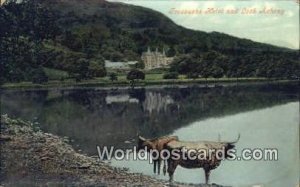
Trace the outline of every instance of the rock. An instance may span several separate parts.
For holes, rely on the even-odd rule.
[[[11,141],[12,140],[11,136],[7,135],[1,135],[0,137],[0,141]]]
[[[82,165],[76,168],[80,169],[88,169],[92,166],[90,165]]]
[[[4,168],[4,172],[8,172],[15,171],[9,174],[13,177],[17,177],[16,171],[29,178],[34,178],[34,180],[38,182],[37,186],[44,186],[44,184],[49,182],[64,184],[60,186],[145,186],[156,186],[160,187],[165,186],[166,182],[140,174],[129,173],[127,168],[116,168],[103,161],[97,161],[100,159],[96,156],[90,157],[75,151],[75,150],[72,146],[65,142],[65,138],[61,138],[57,136],[39,131],[32,131],[33,127],[28,124],[30,123],[10,119],[7,117],[5,126],[0,138],[1,142],[1,155],[5,155],[5,158],[1,158],[6,164],[0,169]],[[14,181],[8,181],[11,179],[7,179],[6,183],[1,183],[0,187]],[[125,141],[125,143],[130,143],[133,141]],[[21,171],[27,171],[22,174]],[[183,187],[188,185],[179,185]]]
[[[48,157],[42,157],[41,160],[42,161],[50,160],[52,158]]]

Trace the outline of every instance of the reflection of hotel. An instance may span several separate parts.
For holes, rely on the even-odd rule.
[[[144,52],[141,57],[145,65],[145,69],[147,70],[164,67],[168,66],[173,60],[173,57],[167,57],[165,53],[165,52],[164,48],[162,53],[160,53],[156,47],[156,52],[151,52],[149,46],[147,52]]]
[[[106,104],[121,103],[138,103],[142,102],[143,109],[144,111],[150,113],[148,114],[153,114],[167,111],[170,104],[174,104],[175,103],[171,96],[167,95],[162,95],[161,93],[157,92],[146,92],[145,95],[146,96],[144,101],[141,101],[127,94],[109,95],[105,97]],[[179,105],[176,104],[178,109],[179,109]]]
[[[146,94],[146,98],[144,102],[143,101],[143,106],[144,110],[149,112],[151,115],[153,112],[157,112],[158,113],[162,111],[166,111],[168,106],[169,105],[174,103],[174,100],[168,95],[164,96],[160,94],[162,93],[148,92]]]

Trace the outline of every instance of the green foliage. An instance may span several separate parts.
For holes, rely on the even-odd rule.
[[[132,89],[134,87],[135,81],[140,79],[141,80],[145,80],[145,73],[137,69],[134,69],[129,72],[128,73],[126,77],[128,81],[129,80],[131,84]]]
[[[55,69],[47,68],[43,68],[46,74],[50,81],[51,80],[63,80],[68,78],[69,76],[69,74],[65,71]]]
[[[113,81],[117,81],[118,79],[117,74],[113,72],[109,74],[109,78],[113,83]]]
[[[84,52],[82,45],[86,42],[93,47],[94,52],[100,53],[105,59],[114,61],[139,60],[142,52],[147,50],[147,46],[154,47],[158,46],[161,51],[164,47],[167,56],[177,56],[176,61],[170,71],[171,72],[175,71],[184,74],[198,74],[205,77],[221,76],[221,68],[223,71],[223,75],[230,77],[241,76],[249,77],[254,76],[268,77],[273,72],[272,76],[289,77],[298,74],[295,67],[299,67],[299,55],[297,51],[256,42],[250,40],[237,38],[232,36],[216,32],[208,33],[186,29],[175,24],[168,18],[157,12],[145,8],[122,4],[105,2],[100,3],[96,5],[92,3],[83,10],[77,3],[71,3],[67,1],[61,4],[65,6],[57,6],[57,11],[64,13],[66,11],[64,7],[68,7],[68,13],[59,19],[63,28],[71,33],[72,38],[69,41],[79,45],[76,49],[79,52]],[[287,60],[289,64],[288,69],[284,70]]]
[[[199,74],[196,72],[190,72],[187,74],[187,78],[191,79],[195,79],[199,77]]]
[[[176,72],[169,72],[163,75],[163,79],[178,79],[179,74]]]
[[[143,80],[145,79],[145,75],[144,72],[141,71],[136,69],[134,69],[130,71],[127,75],[127,80],[133,81],[135,80],[139,80],[137,79]]]
[[[42,40],[47,39],[52,39],[58,33],[59,29],[55,26],[52,14],[47,8],[42,8],[32,1],[24,1],[21,3],[10,2],[0,8],[1,35],[0,40],[0,65],[2,80],[9,82],[30,81],[38,83],[47,82],[48,79],[41,67],[45,61],[45,57],[49,56],[42,50]],[[2,27],[2,25],[6,25],[8,27]]]
[[[93,77],[102,77],[106,76],[106,68],[105,70],[104,65],[95,61],[90,61],[89,64],[88,70],[92,78]]]
[[[281,59],[284,58],[289,58],[285,56],[283,57],[276,57],[276,55],[270,54],[265,54],[262,56],[251,56],[251,55],[232,57],[234,56],[225,55],[215,51],[210,51],[198,55],[194,53],[193,54],[181,55],[177,57],[171,65],[170,72],[176,72],[187,75],[188,78],[197,78],[199,74],[203,78],[215,77],[213,78],[232,77],[251,77],[284,78],[299,77],[299,71],[300,63],[297,62],[290,59]]]
[[[33,81],[34,70],[40,67],[44,67],[66,71],[78,80],[107,76],[103,59],[114,61],[125,61],[140,60],[141,53],[149,47],[157,47],[161,50],[165,47],[167,56],[177,56],[169,71],[187,75],[192,78],[198,75],[205,78],[212,77],[268,77],[287,78],[300,77],[300,70],[299,53],[295,50],[287,49],[251,41],[216,32],[208,33],[186,29],[175,24],[167,17],[150,9],[123,4],[103,1],[91,1],[83,9],[81,0],[67,1],[55,1],[45,0],[41,1],[33,0],[27,0],[17,3],[13,1],[0,7],[0,82]],[[136,68],[143,69],[144,64],[138,63]]]
[[[89,62],[85,59],[82,58],[77,60],[71,65],[70,71],[70,75],[72,75],[75,79],[78,83],[79,82],[84,79],[88,79],[92,77],[89,71]]]
[[[167,50],[166,55],[166,56],[171,57],[172,57],[176,56],[176,52],[177,53],[173,46],[172,46]]]
[[[48,78],[45,72],[42,67],[40,67],[38,68],[33,71],[32,82],[36,84],[40,84],[48,82]]]
[[[108,76],[110,81],[113,82],[118,80],[118,75],[114,72],[110,73]]]
[[[92,41],[87,41],[88,45],[84,46],[81,54],[80,55],[70,51],[58,49],[60,39],[58,39],[62,34],[58,21],[59,21],[59,13],[41,4],[34,0],[26,0],[19,3],[10,0],[0,8],[0,22],[1,26],[0,33],[0,60],[1,82],[12,82],[29,81],[41,83],[47,81],[43,76],[44,72],[39,68],[43,67],[47,67],[51,69],[64,70],[73,73],[75,72],[80,79],[90,78],[94,76],[106,76],[106,71],[104,65],[104,61],[96,55],[93,56],[93,50],[91,47]],[[73,69],[79,58],[84,59],[88,62],[88,72],[84,72],[80,73]],[[82,65],[79,69],[83,69]],[[61,80],[61,77],[56,78]]]
[[[164,74],[170,70],[167,68],[157,68],[155,69],[147,70],[147,74]]]
[[[224,71],[221,67],[217,66],[213,66],[211,71],[212,77],[216,78],[220,78],[224,76]]]
[[[143,61],[139,61],[139,62],[135,64],[135,68],[138,69],[144,69],[145,67],[145,65]]]

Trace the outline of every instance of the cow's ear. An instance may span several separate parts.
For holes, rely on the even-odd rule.
[[[139,141],[142,141],[143,142],[147,140],[141,136],[138,136]]]

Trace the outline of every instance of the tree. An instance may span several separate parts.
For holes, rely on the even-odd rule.
[[[112,82],[118,80],[117,74],[113,72],[109,74],[109,78]]]
[[[199,77],[199,74],[196,72],[191,72],[187,74],[187,78],[191,79],[195,79]]]
[[[217,66],[213,66],[212,68],[212,72],[211,72],[213,77],[216,78],[220,78],[224,76],[224,71],[221,67]]]
[[[144,72],[141,71],[136,69],[134,69],[130,71],[127,75],[127,80],[130,80],[131,85],[133,88],[135,80],[140,80],[138,79],[143,80],[145,79],[145,75]]]
[[[211,69],[209,64],[205,61],[204,64],[202,61],[202,67],[200,72],[201,76],[202,77],[206,79],[207,82],[207,78],[209,78],[212,74],[211,73]]]
[[[102,77],[106,76],[106,70],[104,66],[100,63],[95,61],[91,61],[89,64],[89,68],[88,69],[90,76],[91,77]]]
[[[32,82],[36,84],[42,84],[48,82],[48,78],[45,72],[42,67],[40,67],[38,68],[33,71]]]
[[[166,54],[166,56],[171,57],[172,57],[176,55],[176,51],[172,45],[167,51]]]
[[[78,60],[77,60],[71,65],[70,70],[70,74],[75,78],[76,82],[80,82],[82,79],[86,79],[91,78],[91,76],[89,70],[89,61],[83,58],[82,58]]]
[[[207,79],[206,80],[207,83],[207,80],[210,76],[210,72],[205,70],[201,72],[203,73],[201,74],[203,78]]]
[[[1,27],[0,32],[0,65],[2,80],[8,82],[31,81],[35,83],[43,83],[48,81],[48,78],[43,70],[42,66],[48,61],[48,56],[50,56],[47,51],[43,50],[42,41],[46,39],[53,40],[60,30],[56,24],[56,16],[46,7],[42,7],[34,0],[26,0],[17,3],[17,1],[12,0],[6,2],[0,9],[0,23]]]
[[[144,69],[145,67],[145,65],[143,61],[140,61],[135,64],[135,68],[140,69]]]
[[[199,59],[195,58],[194,58],[190,55],[183,55],[174,59],[173,63],[172,63],[170,68],[170,72],[178,72],[180,74],[187,74],[191,72],[195,71],[195,69],[198,69],[199,63]]]
[[[136,69],[134,69],[130,71],[127,75],[127,79],[130,80],[135,80],[139,79],[143,80],[145,79],[145,75],[144,72],[141,71]]]
[[[163,79],[178,79],[178,73],[176,72],[169,72],[163,75]]]

